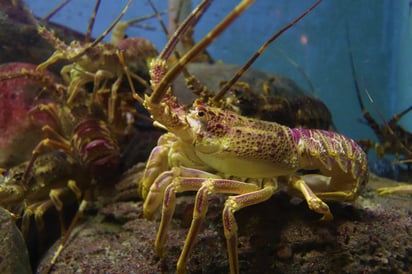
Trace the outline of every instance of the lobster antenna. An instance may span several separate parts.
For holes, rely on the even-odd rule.
[[[360,108],[363,112],[366,109],[363,102],[360,92],[360,89],[358,79],[356,73],[356,67],[354,61],[351,45],[351,41],[349,35],[348,25],[346,23],[346,37],[348,49],[349,58],[350,62],[352,75],[353,81],[355,87],[356,93]],[[370,94],[368,92],[367,94],[372,103],[373,102],[372,98],[368,95]],[[385,119],[383,119],[385,123],[386,123]]]
[[[169,36],[167,28],[162,18],[160,13],[154,4],[151,0],[148,0],[149,3],[151,7],[154,12],[154,15],[158,20],[164,33],[166,34],[167,38],[170,38],[167,36]]]
[[[163,49],[158,58],[161,60],[165,60],[169,57],[176,47],[177,44],[182,36],[190,26],[192,26],[197,23],[200,17],[200,15],[204,13],[210,5],[211,4],[211,0],[203,0],[190,14],[182,23],[169,39],[167,44],[166,45]],[[167,29],[165,33],[168,33]]]
[[[379,116],[383,121],[388,130],[389,134],[395,137],[396,141],[399,142],[401,148],[409,154],[412,154],[412,151],[403,143],[390,126],[391,122],[387,122],[384,117],[382,113],[375,103],[373,99],[367,89],[365,88],[364,90],[368,97],[368,98],[373,106],[375,111],[377,112]],[[401,117],[407,113],[412,110],[412,106],[411,106],[406,109],[400,113],[396,115],[395,116],[391,121],[400,119]]]
[[[222,99],[227,92],[239,79],[249,68],[270,44],[274,41],[284,32],[293,26],[304,17],[320,4],[323,0],[319,0],[309,8],[298,17],[289,24],[285,26],[266,41],[250,58],[243,66],[233,77],[230,81],[226,82],[226,83],[219,92],[211,99],[216,102]]]
[[[351,41],[349,35],[348,25],[346,23],[346,37],[348,49],[349,58],[350,62],[353,81],[355,88],[356,93],[360,108],[364,114],[366,110],[366,109],[362,99],[362,97],[360,93],[360,87],[356,72],[356,66],[355,66],[353,54],[351,46]],[[374,107],[380,118],[383,122],[385,126],[389,129],[390,134],[394,134],[392,130],[383,115],[380,111],[376,106],[372,97],[369,93],[367,89],[364,89],[365,94],[367,95],[369,100]],[[372,118],[373,119],[368,119],[369,123],[373,123],[372,128],[374,127],[379,128],[379,126],[377,122]]]
[[[72,58],[75,59],[80,57],[83,55],[89,50],[95,46],[104,39],[110,31],[114,28],[124,15],[126,13],[133,1],[134,0],[129,0],[128,2],[121,12],[117,17],[105,31],[97,38],[90,44],[82,50],[76,55]]]
[[[155,13],[155,15],[157,18],[160,24],[163,31],[168,39],[169,41],[170,37],[169,32],[164,21],[160,15],[160,13],[157,9],[155,5],[153,4],[152,0],[148,0],[148,1],[151,6],[151,7]],[[174,47],[174,53],[177,59],[181,58],[180,57],[180,55],[176,49]],[[180,35],[179,38],[180,39],[182,35],[186,32],[187,28],[183,31],[183,32],[178,35]],[[195,19],[191,21],[191,24],[196,24],[198,20],[195,20]],[[185,75],[187,72],[187,71],[185,68],[184,71]],[[201,13],[202,13],[205,11],[203,10]],[[205,8],[207,8],[206,6]],[[189,25],[188,26],[189,28]]]
[[[67,4],[72,0],[65,0],[63,1],[52,10],[44,17],[43,16],[42,20],[48,22],[50,19],[52,17],[59,11]]]
[[[384,116],[380,110],[375,103],[375,102],[369,92],[367,88],[364,88],[364,91],[368,98],[368,99],[373,106],[375,110],[378,114],[380,118],[388,128],[390,133],[394,135],[394,133],[390,127],[389,124],[384,117]]]
[[[156,104],[160,102],[163,96],[166,91],[169,84],[175,79],[185,66],[187,64],[201,51],[211,44],[230,24],[254,2],[254,0],[243,0],[221,21],[207,34],[196,44],[181,58],[177,61],[175,65],[167,72],[159,83],[156,83],[154,91],[150,97],[152,102]],[[171,48],[165,47],[160,56],[160,61],[165,57],[170,56],[170,52],[174,49],[178,40],[173,36],[167,45],[168,46],[173,47]],[[178,29],[175,33],[183,31],[182,27],[186,28],[185,21]],[[196,19],[198,15],[195,14]]]
[[[365,116],[367,112],[361,97],[359,83],[356,74],[356,69],[353,56],[349,34],[348,27],[346,23],[346,35],[348,46],[348,50],[353,79],[355,87],[356,93],[360,107],[362,111],[363,115],[372,128],[376,135],[378,135],[379,128],[379,124],[369,115],[370,117]],[[379,117],[382,120],[390,135],[394,137],[400,145],[401,148],[409,154],[412,154],[412,152],[398,137],[390,126],[390,122],[387,122],[382,113],[375,103],[375,102],[367,89],[365,87],[364,91]],[[412,110],[412,105],[406,109],[392,119],[399,119],[410,111]]]
[[[304,68],[300,65],[293,59],[284,51],[281,49],[277,47],[274,48],[290,63],[290,64],[302,74],[306,81],[309,86],[311,92],[313,97],[316,98],[318,98],[318,96],[313,84]]]
[[[397,114],[397,120],[398,120],[403,116],[410,112],[412,110],[412,106],[410,106],[403,111]]]
[[[170,25],[173,25],[173,30],[177,28],[176,27],[180,22],[181,16],[184,14],[183,9],[186,6],[191,5],[191,1],[189,2],[190,1],[179,0],[178,3],[170,3],[169,5],[169,9],[171,6],[172,12],[174,8],[177,11],[173,17],[169,16],[169,28],[169,30],[171,26]],[[173,20],[172,22],[170,21]],[[171,23],[173,24],[170,24]]]
[[[90,18],[86,34],[85,41],[86,43],[90,42],[91,37],[91,33],[93,28],[96,17],[101,1],[102,0],[97,0],[95,4],[91,18]]]

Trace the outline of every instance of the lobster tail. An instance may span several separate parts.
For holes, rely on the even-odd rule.
[[[117,143],[112,136],[107,124],[101,120],[93,119],[88,119],[78,124],[74,129],[73,144],[82,161],[94,177],[99,181],[108,181],[116,175],[120,159],[120,151]]]

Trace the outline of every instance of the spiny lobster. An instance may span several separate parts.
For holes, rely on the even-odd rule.
[[[116,120],[116,110],[122,96],[126,96],[124,93],[120,94],[120,89],[125,76],[124,66],[127,66],[127,76],[130,83],[134,80],[140,86],[147,86],[147,83],[142,74],[147,71],[147,62],[157,55],[157,51],[154,45],[148,40],[138,37],[125,38],[126,36],[124,32],[127,27],[132,24],[135,20],[119,22],[132,3],[132,0],[128,0],[122,11],[104,32],[97,38],[93,42],[89,42],[90,38],[90,32],[101,0],[96,0],[95,10],[94,10],[86,36],[86,42],[74,40],[68,45],[55,36],[54,32],[50,31],[40,25],[37,32],[57,50],[45,61],[37,66],[37,71],[43,71],[53,64],[60,60],[66,60],[70,63],[63,67],[61,71],[62,77],[68,85],[68,94],[67,103],[71,104],[78,93],[79,89],[90,83],[93,83],[93,93],[96,100],[107,101],[107,105],[108,119],[110,123]],[[101,42],[108,34],[112,29],[111,43]],[[127,60],[127,64],[119,60]],[[133,88],[136,85],[129,85]]]
[[[387,123],[377,108],[377,110],[384,123],[380,124],[375,120],[365,106],[361,94],[359,82],[356,73],[356,68],[350,42],[348,30],[347,31],[347,40],[349,52],[349,58],[354,85],[360,109],[366,122],[374,132],[379,141],[377,142],[367,139],[358,140],[359,144],[367,154],[372,148],[376,151],[377,156],[381,158],[388,154],[391,154],[402,158],[400,162],[405,162],[407,165],[405,172],[407,175],[402,177],[409,178],[410,164],[410,160],[412,157],[412,153],[410,144],[412,143],[412,134],[398,124],[398,123],[401,118],[412,110],[412,106],[410,106],[401,112],[394,115]],[[382,187],[377,189],[377,191],[380,195],[395,194],[408,194],[412,193],[412,184],[403,184],[395,187]],[[369,93],[365,89],[365,91],[372,103],[374,103]]]
[[[177,273],[184,273],[189,256],[192,250],[208,207],[207,199],[210,194],[217,193],[234,194],[226,199],[222,216],[231,273],[239,273],[237,226],[234,213],[242,208],[268,200],[278,189],[278,183],[285,183],[294,191],[304,197],[310,209],[322,215],[324,220],[331,220],[333,216],[324,200],[343,201],[352,201],[368,181],[367,159],[362,149],[352,140],[340,134],[322,130],[294,129],[274,123],[241,116],[236,113],[209,106],[204,102],[196,100],[190,109],[180,105],[172,93],[171,84],[188,62],[215,40],[218,35],[233,21],[252,4],[253,0],[243,0],[211,31],[188,52],[168,71],[166,63],[180,37],[188,27],[194,25],[210,4],[211,0],[203,0],[178,29],[158,57],[151,64],[151,85],[153,92],[143,98],[135,93],[135,97],[150,113],[155,125],[169,131],[159,139],[150,156],[139,189],[144,200],[144,216],[150,219],[163,202],[161,221],[155,243],[155,250],[158,256],[163,256],[165,242],[176,204],[176,192],[197,191],[193,214],[193,219],[180,257],[177,263]],[[322,1],[317,1],[312,7],[268,40],[248,62],[249,67],[269,44],[318,5]],[[305,176],[299,171],[305,170]]]

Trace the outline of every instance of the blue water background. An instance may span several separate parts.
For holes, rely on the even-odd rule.
[[[279,53],[279,49],[283,51],[305,70],[315,87],[317,96],[327,104],[333,115],[337,130],[355,139],[364,138],[375,139],[373,132],[359,121],[362,117],[355,93],[349,61],[345,30],[347,23],[352,43],[352,48],[362,89],[367,89],[372,96],[376,105],[387,119],[412,104],[411,81],[412,55],[412,28],[410,14],[410,4],[408,0],[326,0],[318,8],[278,39],[252,67],[281,74],[294,80],[308,91],[309,86],[300,72],[295,68]],[[243,64],[268,37],[290,21],[311,5],[315,1],[291,0],[268,1],[257,0],[255,4],[230,27],[208,50],[214,59],[230,64]],[[95,1],[73,0],[51,20],[82,32],[86,31],[90,15]],[[205,34],[230,10],[240,1],[231,0],[215,1],[196,27],[195,37],[197,41]],[[103,32],[128,1],[122,0],[111,1],[103,0],[93,30],[94,38]],[[157,28],[149,31],[139,28],[131,28],[126,32],[130,36],[141,36],[149,38],[160,50],[167,41],[155,18],[144,23]],[[43,16],[61,1],[54,0],[26,0],[36,15]],[[147,2],[136,0],[123,19],[129,19],[153,13]],[[153,0],[159,10],[167,11],[167,0]],[[402,119],[402,124],[412,130],[412,114]],[[364,100],[378,122],[382,122],[365,95]],[[300,42],[303,36],[307,37],[307,45]],[[196,4],[201,1],[192,1]]]

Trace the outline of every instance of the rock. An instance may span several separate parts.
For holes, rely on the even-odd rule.
[[[254,69],[248,69],[238,81],[248,83],[252,91],[258,94],[262,92],[265,85],[269,89],[272,95],[288,98],[295,98],[300,96],[309,95],[305,91],[296,84],[293,80],[275,73],[261,71]],[[237,65],[226,64],[218,63],[214,64],[202,63],[194,63],[189,65],[188,66],[188,71],[195,76],[197,80],[198,80],[210,90],[216,92],[220,91],[220,85],[222,81],[228,81],[237,73],[241,66]],[[188,104],[193,102],[195,95],[185,86],[183,76],[181,76],[174,82],[174,91],[182,103]]]
[[[46,78],[55,83],[59,83],[59,78],[55,75],[47,71],[44,74],[44,78],[36,77],[31,78],[23,75],[21,71],[35,71],[37,65],[21,62],[12,62],[10,63],[0,64],[0,166],[2,168],[9,168],[27,160],[31,157],[33,149],[42,138],[43,134],[40,126],[32,122],[29,117],[30,110],[42,103],[46,103],[55,90],[51,90],[44,84]],[[42,117],[36,117],[38,121]]]
[[[31,270],[29,257],[27,249],[22,235],[20,231],[15,224],[15,221],[8,211],[0,207],[0,248],[1,252],[0,259],[0,273],[15,273],[17,274],[32,273]]]
[[[63,26],[43,21],[38,18],[34,18],[31,12],[22,0],[4,0],[0,2],[0,41],[2,52],[0,56],[0,63],[13,62],[19,61],[39,64],[48,58],[54,51],[53,47],[44,39],[38,33],[37,28],[37,24],[43,25],[50,29],[54,29],[57,37],[67,42],[74,40],[83,41],[85,36],[75,31]],[[53,66],[54,72],[59,73],[60,69],[59,66]],[[35,20],[39,20],[36,24]]]
[[[325,104],[319,99],[309,94],[301,88],[291,79],[275,73],[261,71],[254,69],[249,69],[242,76],[234,86],[226,93],[225,102],[227,103],[226,107],[235,111],[244,116],[252,117],[267,121],[276,122],[293,128],[297,127],[301,128],[334,129],[331,112]],[[190,74],[194,76],[200,83],[200,87],[189,90],[182,74],[174,83],[174,93],[178,98],[180,103],[187,104],[191,104],[195,98],[195,92],[202,97],[207,95],[211,98],[221,90],[223,83],[229,81],[240,69],[242,66],[218,63],[213,64],[203,63],[191,63],[187,68]],[[203,89],[207,86],[207,92]],[[195,87],[199,85],[192,83]]]
[[[267,202],[241,210],[236,215],[239,227],[239,260],[241,273],[407,273],[412,271],[412,221],[410,215],[412,208],[410,197],[390,196],[378,196],[374,189],[381,186],[395,185],[393,181],[383,179],[373,176],[366,192],[353,204],[329,203],[335,218],[332,222],[319,222],[319,216],[308,209],[306,203],[298,198],[291,198],[287,193],[280,191]],[[149,221],[142,218],[142,201],[111,201],[100,207],[97,215],[87,216],[83,224],[79,225],[57,261],[52,273],[173,273],[185,239],[193,205],[193,196],[179,197],[175,215],[169,231],[166,246],[166,255],[162,260],[155,256],[153,247],[159,220]],[[223,207],[225,196],[213,194],[209,199],[209,210],[201,232],[188,263],[188,272],[193,273],[228,273],[228,268],[225,240],[221,220],[221,211]],[[52,255],[56,249],[56,245],[49,250],[38,269],[41,274],[48,265]]]

